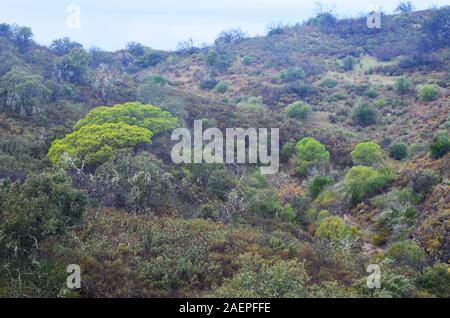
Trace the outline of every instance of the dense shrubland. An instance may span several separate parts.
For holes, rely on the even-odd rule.
[[[365,18],[338,19],[330,12],[322,11],[306,23],[290,26],[279,24],[269,25],[267,37],[248,38],[240,28],[223,31],[211,47],[201,49],[192,41],[182,42],[176,52],[161,52],[132,41],[121,51],[85,50],[81,45],[66,38],[56,40],[47,48],[34,43],[30,28],[0,24],[0,296],[143,297],[449,297],[449,215],[450,128],[449,79],[449,7],[414,13],[411,3],[401,3],[397,15],[383,15],[383,29],[372,30],[365,27]],[[281,165],[278,175],[261,176],[257,165],[172,164],[170,130],[179,127],[191,128],[194,120],[202,120],[204,127],[280,127]],[[81,290],[71,291],[65,287],[67,264],[81,264],[83,281]],[[382,271],[382,289],[368,290],[366,283],[368,264],[379,264]]]

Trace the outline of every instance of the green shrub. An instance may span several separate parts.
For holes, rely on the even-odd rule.
[[[356,165],[365,166],[370,166],[382,162],[383,158],[381,147],[377,144],[373,142],[369,141],[362,143],[358,144],[355,149],[351,154],[353,163]]]
[[[365,127],[376,124],[377,118],[377,113],[373,108],[368,105],[364,104],[355,107],[352,113],[352,118],[354,123],[360,126]]]
[[[308,174],[309,170],[316,168],[320,170],[324,170],[328,167],[330,159],[330,155],[323,144],[312,138],[304,138],[297,143],[296,148],[296,152],[299,165],[298,169],[300,173],[304,174]]]
[[[293,118],[300,120],[304,120],[308,119],[311,115],[311,107],[307,104],[304,103],[300,101],[297,101],[287,106],[285,110],[286,113],[288,117]]]
[[[342,66],[345,71],[351,71],[353,70],[356,63],[357,62],[356,59],[350,56],[348,56],[342,60]]]
[[[248,56],[244,56],[242,59],[242,64],[246,66],[250,66],[253,62],[253,58],[252,57],[247,55]]]
[[[296,150],[295,151],[296,143],[294,142],[286,142],[282,147],[280,153],[280,157],[282,161],[286,162],[291,157],[295,154]]]
[[[351,237],[351,232],[345,222],[341,217],[337,216],[330,216],[318,222],[318,226],[316,231],[316,235],[318,238],[327,239],[336,242],[340,242],[345,239]]]
[[[430,152],[433,158],[436,159],[440,158],[446,155],[450,150],[450,133],[446,131],[441,131],[437,133],[436,134],[430,144]]]
[[[439,92],[438,88],[436,86],[432,85],[424,85],[419,88],[419,98],[423,101],[433,101],[437,99]]]
[[[283,81],[288,82],[293,82],[297,80],[301,80],[301,79],[305,78],[305,73],[303,69],[299,68],[291,68],[281,72],[280,77]]]
[[[254,213],[263,217],[272,218],[270,217],[275,217],[279,215],[283,208],[280,203],[276,193],[269,189],[261,189],[263,190],[258,190],[253,193],[250,198],[248,204],[249,210]]]
[[[221,81],[216,85],[214,89],[216,93],[218,93],[222,94],[227,92],[228,91],[229,83],[224,81]]]
[[[280,219],[281,219],[288,222],[294,222],[296,219],[297,215],[295,211],[290,204],[286,204],[281,210],[279,213],[279,215]]]
[[[408,146],[404,143],[403,143],[399,142],[401,143],[396,143],[392,144],[389,148],[389,152],[390,156],[391,157],[397,160],[401,160],[405,159],[408,155]]]
[[[449,288],[450,284],[450,272],[447,264],[435,264],[434,266],[426,269],[424,275],[418,279],[418,284],[430,292],[437,297],[444,298],[450,298],[450,292]]]
[[[236,182],[234,174],[233,174],[227,170],[214,170],[208,180],[207,186],[208,192],[216,196],[220,199],[225,199],[228,192],[235,186]]]
[[[209,78],[207,79],[205,79],[200,82],[199,87],[203,90],[210,90],[214,89],[219,82],[217,79]]]
[[[351,169],[347,174],[344,181],[345,186],[351,198],[351,202],[354,204],[358,204],[365,198],[379,190],[383,188],[387,183],[393,179],[392,173],[386,169],[382,169],[376,170],[370,167],[362,166],[356,166]]]
[[[405,77],[401,77],[397,79],[394,85],[394,87],[398,94],[403,95],[404,95],[411,91],[413,86],[412,82],[408,79]]]
[[[333,179],[329,176],[320,176],[313,178],[308,184],[308,189],[311,196],[311,197],[316,198],[323,190],[325,188],[333,183]]]
[[[337,86],[338,85],[338,81],[332,78],[326,78],[322,79],[319,85],[321,87],[329,88],[333,88]]]

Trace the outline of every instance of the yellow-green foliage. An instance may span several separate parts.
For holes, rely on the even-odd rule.
[[[353,163],[356,165],[360,165],[369,166],[373,165],[373,164],[381,162],[383,158],[382,153],[381,147],[377,144],[373,142],[370,141],[358,144],[355,149],[351,154]]]
[[[332,216],[324,219],[318,222],[318,227],[316,233],[316,237],[323,238],[338,242],[343,240],[351,235],[351,231],[342,218],[338,216]]]
[[[115,150],[126,148],[132,148],[143,143],[151,143],[152,136],[160,132],[176,127],[178,121],[167,112],[163,112],[158,108],[154,106],[137,103],[128,103],[121,105],[116,105],[112,107],[99,107],[89,112],[84,119],[80,120],[74,127],[74,132],[67,135],[61,140],[55,140],[52,144],[48,154],[49,159],[56,165],[63,165],[70,161],[77,165],[85,164],[97,166],[112,158]]]
[[[377,170],[370,167],[360,166],[356,166],[351,169],[347,174],[345,178],[345,185],[347,190],[351,197],[352,203],[356,204],[369,195],[382,188],[385,184],[393,179],[392,172],[386,169],[381,169]]]
[[[309,170],[313,168],[322,169],[326,168],[328,166],[330,159],[330,155],[323,144],[312,138],[305,138],[298,142],[296,146],[297,158],[299,162],[299,171],[303,174],[307,174]]]

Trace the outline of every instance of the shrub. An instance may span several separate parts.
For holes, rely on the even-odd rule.
[[[228,82],[222,81],[215,86],[214,90],[218,93],[223,94],[227,92],[229,86]]]
[[[309,170],[315,168],[322,170],[326,168],[329,164],[330,159],[330,155],[323,144],[312,138],[305,138],[297,143],[296,147],[296,151],[297,157],[299,164],[298,168],[300,173],[304,174],[308,174]]]
[[[351,169],[347,174],[344,181],[345,186],[351,198],[351,202],[354,204],[360,203],[363,199],[379,190],[385,186],[387,182],[392,181],[392,175],[390,171],[384,169],[376,170],[370,167],[362,166],[356,166]]]
[[[366,127],[375,124],[377,120],[377,114],[375,110],[371,107],[365,104],[363,104],[356,107],[355,107],[352,113],[352,118],[354,123],[363,127]]]
[[[413,85],[411,81],[405,77],[401,77],[397,79],[394,85],[395,90],[401,95],[405,95],[406,94],[412,90]]]
[[[246,66],[250,66],[253,62],[253,58],[250,56],[244,56],[242,59],[242,64]]]
[[[310,194],[313,198],[317,198],[317,197],[323,190],[325,188],[333,183],[333,179],[329,176],[319,176],[314,178],[309,182],[308,187]]]
[[[427,42],[433,47],[445,47],[450,45],[450,26],[449,22],[450,18],[450,6],[446,6],[439,9],[432,10],[432,17],[425,23],[424,28],[426,34]]]
[[[303,79],[305,76],[305,72],[300,68],[290,68],[281,72],[280,77],[283,81],[288,82],[292,82],[294,81]]]
[[[424,85],[419,88],[419,98],[423,101],[433,101],[437,99],[439,91],[437,87],[433,85]]]
[[[207,185],[208,192],[223,200],[231,189],[235,186],[236,182],[235,177],[232,173],[227,170],[214,170],[209,177]]]
[[[439,131],[441,132],[437,132],[430,144],[430,152],[433,158],[436,159],[440,158],[444,156],[448,153],[450,152],[450,133],[446,131]]]
[[[389,148],[389,152],[390,156],[391,157],[397,160],[401,160],[405,159],[408,155],[408,146],[404,143],[403,143],[399,142],[401,143],[396,143],[392,144]]]
[[[415,10],[414,4],[410,1],[404,1],[400,2],[395,10],[395,12],[399,12],[403,14],[410,13]]]
[[[269,217],[274,217],[279,215],[283,208],[280,203],[276,193],[269,189],[263,189],[261,190],[256,190],[251,196],[248,203],[249,210],[256,214],[261,216],[271,218]]]
[[[426,269],[424,275],[419,278],[418,282],[419,286],[423,287],[437,297],[444,298],[450,298],[450,292],[448,286],[450,286],[450,274],[447,264],[435,264],[434,266]]]
[[[439,176],[432,170],[428,169],[420,170],[414,173],[412,177],[412,182],[413,190],[418,194],[424,196],[429,194],[433,192],[434,188],[440,180]]]
[[[320,83],[319,85],[320,87],[333,88],[337,86],[338,85],[338,81],[334,79],[330,78],[324,78]]]
[[[356,63],[356,59],[350,56],[348,56],[342,60],[342,66],[345,71],[351,71],[353,70]]]
[[[0,258],[16,256],[23,257],[32,255],[31,250],[37,248],[40,242],[50,236],[62,234],[70,228],[79,223],[87,203],[86,198],[82,192],[73,189],[69,180],[62,174],[43,173],[39,175],[30,175],[24,183],[0,183],[0,232],[2,236],[0,243]]]
[[[235,28],[237,29],[232,29],[226,30],[221,32],[215,42],[216,45],[221,45],[225,44],[238,43],[244,40],[247,36],[240,28]]]
[[[294,155],[296,150],[295,151],[296,143],[294,142],[286,142],[282,147],[280,153],[281,160],[285,161],[284,162],[288,161],[289,158]]]
[[[219,82],[217,79],[208,78],[201,81],[199,87],[203,90],[210,90],[214,89]]]
[[[381,148],[378,144],[373,142],[369,141],[362,143],[358,144],[355,149],[351,154],[353,163],[356,165],[369,166],[373,165],[373,164],[382,162],[383,158]]]
[[[279,213],[279,215],[280,219],[289,222],[294,222],[296,219],[297,215],[295,211],[290,204],[286,204],[281,210]]]
[[[311,108],[309,105],[302,102],[301,101],[297,101],[287,106],[286,110],[285,111],[288,117],[298,119],[303,121],[307,119],[311,116]]]
[[[425,264],[426,257],[426,253],[416,244],[410,241],[401,241],[393,244],[388,251],[387,256],[395,260],[397,264],[408,266],[413,268],[417,270],[421,270]]]
[[[335,242],[339,242],[351,236],[351,232],[347,226],[342,218],[338,216],[332,216],[324,219],[318,222],[318,226],[316,231],[316,235],[318,238],[327,239]]]

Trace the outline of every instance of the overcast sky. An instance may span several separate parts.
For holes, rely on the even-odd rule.
[[[33,30],[37,42],[47,45],[54,39],[66,36],[83,44],[85,48],[98,47],[109,50],[116,50],[125,47],[127,42],[136,41],[156,49],[174,50],[179,42],[192,38],[199,43],[212,43],[221,30],[239,27],[250,35],[265,34],[267,25],[273,22],[281,21],[287,23],[301,22],[314,15],[315,1],[297,0],[166,0],[162,1],[152,0],[76,0],[72,1],[56,0],[0,0],[0,22],[30,26]],[[387,13],[393,12],[399,0],[322,0],[325,7],[335,7],[334,12],[340,17],[356,16],[367,11],[371,5],[379,5]],[[417,9],[425,9],[448,4],[450,0],[413,0]],[[80,27],[76,29],[76,11],[70,11],[72,3],[80,8]]]

